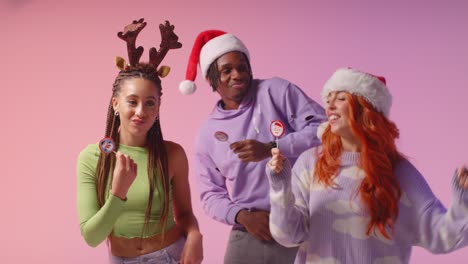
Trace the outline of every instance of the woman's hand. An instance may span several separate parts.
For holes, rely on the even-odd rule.
[[[192,210],[190,188],[188,178],[188,161],[185,152],[181,146],[175,143],[166,141],[166,148],[168,153],[169,165],[168,171],[173,183],[173,190],[172,192],[174,217],[178,226],[182,228],[187,235],[186,241],[180,258],[180,264],[200,264],[203,258],[202,236],[199,230],[197,219],[195,217]]]
[[[137,174],[137,165],[129,156],[124,154],[120,152],[116,152],[116,165],[114,169],[112,185],[111,190],[112,194],[118,197],[123,200],[125,200],[128,190],[135,179]]]
[[[197,231],[191,231],[187,236],[186,242],[181,255],[180,262],[182,264],[199,264],[203,260],[203,256],[202,235]]]
[[[280,150],[277,148],[272,148],[271,151],[272,157],[268,163],[267,164],[270,169],[276,173],[278,173],[282,171],[283,167],[283,163],[286,158],[282,155]]]
[[[468,169],[466,168],[467,167],[463,165],[459,167],[457,171],[457,176],[458,184],[461,188],[468,189]]]

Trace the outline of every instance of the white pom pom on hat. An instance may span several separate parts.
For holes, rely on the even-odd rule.
[[[196,90],[197,88],[195,82],[190,80],[183,80],[179,85],[179,91],[184,95],[188,95],[193,94]]]
[[[196,87],[195,80],[197,72],[197,65],[199,64],[203,77],[206,77],[210,65],[218,58],[226,53],[233,51],[238,51],[244,53],[250,61],[249,52],[243,42],[235,36],[219,30],[208,30],[200,33],[197,37],[193,46],[188,62],[185,80],[180,83],[179,88],[180,92],[185,95],[192,94],[196,91]]]
[[[341,68],[336,71],[325,84],[321,93],[322,100],[326,104],[328,93],[335,91],[345,91],[355,95],[361,96],[367,100],[378,111],[388,118],[392,102],[392,97],[386,85],[386,81],[384,77],[374,75],[351,68]]]

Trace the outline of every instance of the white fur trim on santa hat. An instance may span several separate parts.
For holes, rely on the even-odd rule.
[[[183,80],[179,85],[179,91],[184,95],[189,95],[194,93],[195,92],[197,88],[195,82],[188,80]]]
[[[322,123],[321,123],[317,129],[317,134],[316,132],[317,137],[321,142],[322,140],[322,136],[326,128],[329,124],[329,123],[330,122],[326,121]]]
[[[329,93],[335,91],[345,91],[355,95],[361,96],[374,106],[374,108],[388,118],[392,102],[392,96],[384,83],[375,76],[371,75],[371,74],[348,68],[343,68],[337,70],[324,85],[321,95],[323,102],[326,103]]]
[[[224,34],[212,39],[205,44],[202,48],[200,54],[200,59],[199,61],[203,76],[206,77],[209,66],[218,58],[226,53],[233,51],[239,51],[245,54],[250,62],[250,56],[248,51],[246,47],[240,39],[231,34]]]

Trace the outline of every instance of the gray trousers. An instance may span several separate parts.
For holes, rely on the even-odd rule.
[[[269,241],[259,241],[247,232],[238,230],[232,230],[230,233],[227,249],[224,260],[224,264],[293,264],[298,248],[287,248],[279,244],[273,240]]]

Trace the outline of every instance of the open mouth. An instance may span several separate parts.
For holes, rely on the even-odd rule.
[[[335,114],[330,114],[328,118],[330,123],[333,123],[337,121],[340,117],[339,115]]]

